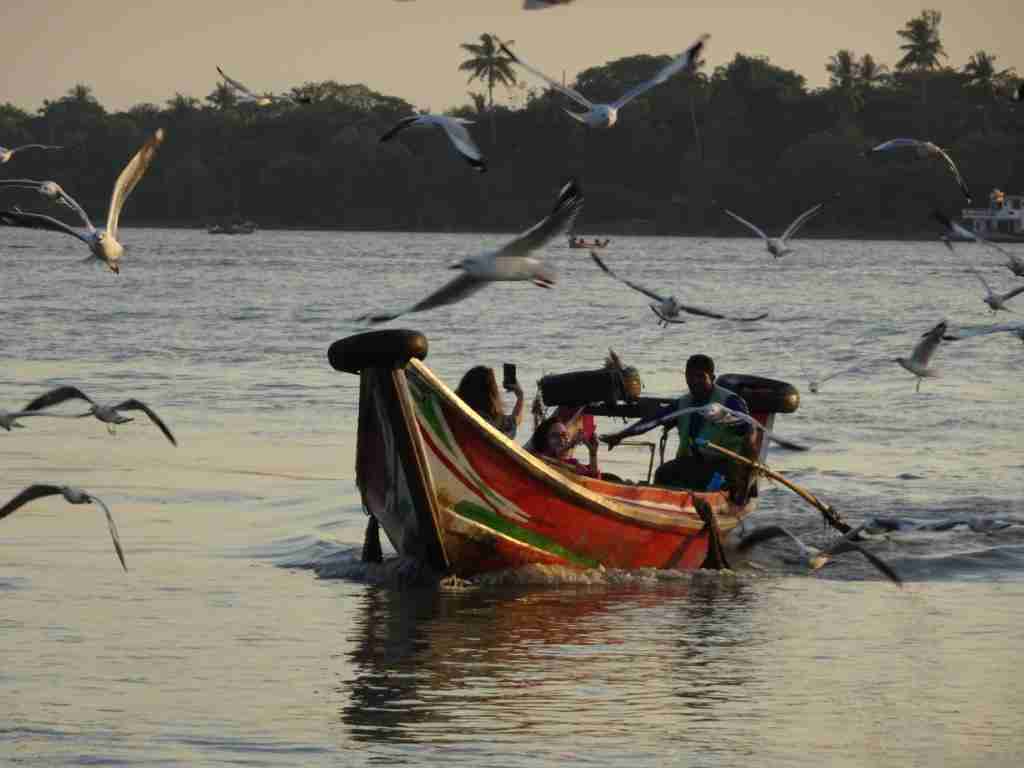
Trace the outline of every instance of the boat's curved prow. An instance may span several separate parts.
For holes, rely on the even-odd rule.
[[[361,333],[346,337],[335,341],[328,350],[328,360],[335,370],[354,374],[358,374],[365,368],[380,368],[389,369],[402,368],[411,358],[425,359],[428,352],[428,343],[426,337],[420,332],[409,329],[389,329]]]

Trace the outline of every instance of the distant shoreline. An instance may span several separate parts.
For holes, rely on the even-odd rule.
[[[490,235],[515,235],[523,230],[484,230],[464,228],[431,229],[351,228],[332,226],[316,226],[258,225],[257,234],[261,231],[297,232],[301,231],[318,232],[383,233],[410,234],[467,234]],[[878,241],[909,241],[930,242],[939,240],[940,233],[934,228],[905,233],[893,233],[835,232],[808,234],[797,239],[804,240],[855,240]],[[616,237],[645,238],[679,237],[684,238],[732,239],[747,239],[756,242],[756,238],[741,234],[726,234],[717,230],[699,232],[632,233],[610,227],[606,229],[596,228],[585,233],[584,237],[612,238],[612,246]],[[132,221],[132,228],[207,230],[207,225],[197,225],[193,223],[158,221]],[[237,235],[219,234],[215,237],[245,237],[250,235],[241,234]],[[1024,237],[1016,241],[1008,241],[1011,245],[1017,242],[1024,245]]]

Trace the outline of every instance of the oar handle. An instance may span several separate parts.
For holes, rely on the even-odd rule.
[[[747,458],[707,440],[697,440],[698,445],[709,448],[735,461],[750,467],[756,471],[784,485],[817,509],[823,516],[827,522],[842,533],[847,533],[852,529],[834,508],[823,502],[807,490],[792,482],[776,471],[761,463]]]

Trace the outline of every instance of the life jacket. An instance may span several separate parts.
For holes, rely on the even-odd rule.
[[[744,437],[738,434],[733,425],[719,423],[703,417],[703,422],[699,433],[696,437],[707,440],[735,452],[742,452]],[[678,442],[677,458],[691,457],[696,453],[690,439],[690,420],[693,413],[684,413],[677,416]],[[735,393],[715,384],[708,402],[724,405]],[[692,403],[692,395],[686,394],[679,399],[676,407],[681,409],[691,407]]]

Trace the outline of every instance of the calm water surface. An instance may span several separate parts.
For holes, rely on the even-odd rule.
[[[99,510],[42,499],[0,523],[0,763],[12,765],[560,765],[1020,765],[1024,751],[1024,680],[1017,651],[1024,643],[1024,449],[1021,444],[1024,346],[1006,334],[941,347],[935,359],[943,374],[915,393],[912,376],[884,359],[907,353],[921,334],[943,317],[969,324],[989,321],[975,279],[938,243],[800,241],[797,253],[775,261],[751,239],[616,238],[604,256],[619,273],[688,301],[734,311],[770,310],[770,319],[745,326],[697,319],[663,331],[642,296],[603,276],[582,250],[547,249],[562,278],[553,291],[512,284],[492,286],[462,304],[396,322],[428,335],[431,367],[453,385],[471,364],[516,362],[529,399],[542,374],[600,366],[609,346],[640,371],[649,394],[678,393],[686,355],[709,351],[720,369],[786,378],[803,391],[801,409],[776,421],[778,433],[811,445],[809,453],[772,452],[770,462],[856,520],[877,514],[925,522],[982,516],[1012,523],[998,532],[899,533],[869,545],[904,574],[909,584],[900,591],[849,556],[811,576],[784,561],[785,546],[765,545],[730,573],[522,571],[476,582],[413,587],[409,563],[359,564],[364,522],[353,472],[358,380],[328,368],[329,343],[360,328],[351,318],[368,311],[409,305],[449,278],[448,263],[504,241],[506,236],[266,232],[244,237],[211,237],[202,232],[131,229],[121,277],[82,264],[79,242],[45,233],[6,231],[0,249],[0,407],[12,411],[55,384],[74,383],[104,402],[135,396],[154,406],[179,437],[175,449],[144,419],[118,427],[114,436],[95,420],[26,420],[26,429],[0,433],[3,500],[36,481],[78,484],[105,499],[118,521],[130,571],[120,571]],[[827,537],[813,511],[785,489],[765,485],[755,521],[783,523],[820,544]],[[646,473],[645,450],[622,448],[604,458],[607,469],[636,477]],[[1014,280],[990,255],[965,247],[1001,290]],[[866,367],[809,394],[807,380],[859,361]]]

